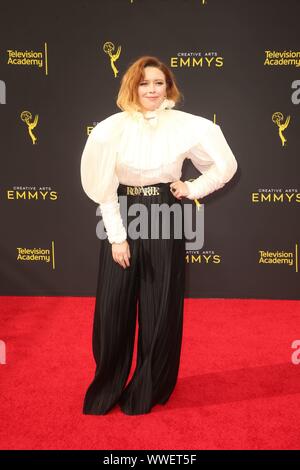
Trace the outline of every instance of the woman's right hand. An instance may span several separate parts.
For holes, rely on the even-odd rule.
[[[112,256],[114,260],[114,261],[121,265],[124,269],[130,266],[129,260],[131,255],[130,254],[130,249],[127,240],[123,241],[125,242],[119,243],[112,243]]]

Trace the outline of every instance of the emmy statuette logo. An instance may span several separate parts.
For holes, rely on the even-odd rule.
[[[284,117],[282,113],[280,112],[275,112],[272,116],[272,120],[278,127],[279,136],[281,140],[283,147],[287,143],[287,139],[284,136],[282,132],[288,127],[290,120],[290,116],[287,116],[287,117],[284,123]]]
[[[37,115],[35,115],[33,122],[32,119],[32,114],[28,111],[23,111],[20,116],[22,121],[27,125],[28,129],[29,136],[31,137],[33,145],[34,144],[36,144],[37,138],[33,133],[32,131],[37,125],[39,116]]]
[[[108,55],[110,59],[110,63],[114,74],[115,79],[116,78],[118,74],[118,70],[115,65],[115,62],[119,59],[121,51],[121,47],[120,45],[115,53],[114,54],[115,46],[112,42],[106,42],[103,47],[104,52]]]

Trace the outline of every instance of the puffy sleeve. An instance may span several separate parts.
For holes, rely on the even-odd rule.
[[[237,169],[237,162],[231,150],[219,125],[215,124],[210,120],[210,124],[200,138],[198,144],[194,145],[187,153],[187,157],[191,160],[193,164],[202,174],[193,181],[185,181],[188,187],[189,191],[188,199],[195,199],[202,198],[218,189],[222,188],[233,176]]]
[[[95,202],[100,205],[103,221],[107,234],[108,239],[110,243],[120,243],[126,240],[127,234],[120,213],[120,206],[118,199],[117,190],[119,183],[115,170],[116,162],[116,136],[111,131],[112,120],[108,118],[97,125],[90,134],[86,142],[82,155],[80,169],[82,186],[87,196]]]

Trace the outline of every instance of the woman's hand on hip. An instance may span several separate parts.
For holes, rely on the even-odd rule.
[[[130,266],[129,260],[131,255],[130,254],[130,248],[128,243],[126,239],[124,242],[120,243],[112,243],[112,256],[115,262],[116,262],[125,269],[125,268]]]
[[[170,189],[172,192],[172,193],[176,198],[181,199],[184,197],[188,196],[189,192],[189,190],[187,186],[183,181],[179,180],[170,184]]]

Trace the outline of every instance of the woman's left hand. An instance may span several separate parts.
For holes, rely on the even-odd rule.
[[[170,184],[170,189],[175,197],[179,199],[183,199],[181,198],[184,197],[188,196],[189,192],[187,185],[183,182],[183,181],[179,180]]]

